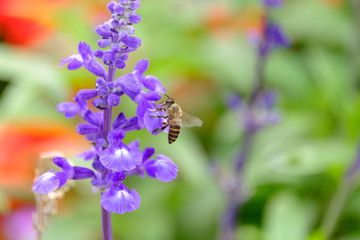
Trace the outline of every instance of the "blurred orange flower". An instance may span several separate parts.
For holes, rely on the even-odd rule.
[[[210,32],[216,36],[228,37],[238,33],[240,31],[246,32],[251,29],[256,29],[260,30],[262,28],[263,16],[263,11],[261,7],[257,5],[250,6],[244,9],[238,9],[235,11],[233,11],[234,7],[230,5],[222,3],[210,4],[205,17],[205,24],[207,28]]]
[[[55,1],[43,0],[34,0],[30,1],[24,0],[0,0],[0,33],[4,41],[11,44],[26,45],[39,45],[51,35],[54,24],[54,20],[55,12],[59,6],[65,5],[68,0],[59,0]]]
[[[43,152],[54,151],[54,150],[63,152],[67,155],[71,156],[85,150],[89,147],[81,136],[77,134],[74,127],[70,127],[61,123],[48,120],[33,119],[19,124],[10,123],[4,124],[0,127],[0,187],[22,189],[27,188],[29,191],[34,177],[34,171],[37,166],[40,154]]]

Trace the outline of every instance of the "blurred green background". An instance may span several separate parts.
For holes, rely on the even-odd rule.
[[[275,10],[271,13],[293,40],[293,47],[274,52],[268,59],[265,75],[266,87],[277,92],[279,99],[277,109],[282,115],[282,121],[263,130],[257,136],[244,172],[244,183],[246,187],[246,202],[238,216],[237,237],[246,240],[325,240],[323,224],[335,219],[332,239],[360,240],[360,191],[357,178],[350,184],[344,181],[344,175],[355,159],[360,125],[359,73],[360,65],[360,10],[354,7],[357,0],[286,0],[283,8]],[[176,143],[168,145],[165,133],[155,136],[144,130],[127,134],[126,142],[140,138],[141,148],[154,146],[157,154],[169,155],[179,167],[179,177],[171,183],[165,183],[149,178],[143,179],[135,177],[128,178],[125,184],[140,194],[143,203],[137,211],[121,215],[113,214],[114,239],[135,240],[216,239],[220,217],[227,201],[221,186],[221,177],[212,173],[215,165],[225,174],[232,169],[233,160],[242,142],[241,125],[232,111],[226,107],[225,100],[228,93],[235,91],[246,97],[253,86],[254,74],[254,47],[246,38],[247,32],[260,26],[263,9],[258,0],[143,0],[138,12],[144,19],[136,27],[136,34],[144,43],[128,60],[128,67],[117,74],[128,73],[139,59],[148,58],[151,63],[147,73],[157,76],[167,89],[167,94],[174,97],[186,112],[204,119],[203,127],[196,129],[184,129]],[[97,37],[92,31],[95,27],[109,18],[106,1],[94,0],[1,0],[0,6],[0,240],[34,240],[30,213],[34,210],[35,203],[31,188],[40,153],[55,150],[60,151],[76,164],[85,165],[75,155],[91,146],[85,140],[74,131],[80,119],[66,119],[56,111],[56,103],[70,100],[80,88],[93,88],[95,78],[83,69],[70,72],[64,68],[57,69],[61,59],[77,52],[78,41],[85,41],[95,48]],[[59,203],[58,212],[52,219],[44,235],[44,240],[96,240],[101,238],[99,195],[92,193],[89,181],[78,181]],[[135,113],[135,105],[125,99],[118,108],[129,116]]]

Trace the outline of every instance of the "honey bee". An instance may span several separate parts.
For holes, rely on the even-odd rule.
[[[161,103],[160,107],[155,110],[155,112],[160,111],[164,111],[166,115],[162,116],[151,116],[154,118],[162,118],[167,120],[162,127],[155,129],[152,133],[164,131],[169,126],[168,139],[169,144],[175,142],[180,132],[181,127],[199,127],[203,124],[202,120],[183,111],[180,106],[176,103],[174,99],[166,95],[167,99]]]

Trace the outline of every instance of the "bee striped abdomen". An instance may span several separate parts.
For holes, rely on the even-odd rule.
[[[168,136],[168,140],[169,144],[173,143],[178,137],[178,136],[180,132],[180,126],[178,125],[170,125],[169,130]]]

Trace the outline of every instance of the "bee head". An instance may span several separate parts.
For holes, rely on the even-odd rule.
[[[175,103],[174,99],[170,98],[169,98],[165,101],[165,105],[168,105],[169,106]]]
[[[162,105],[165,106],[169,107],[170,106],[175,103],[175,100],[174,99],[169,97],[168,95],[164,94],[167,98],[167,99],[162,102]]]

